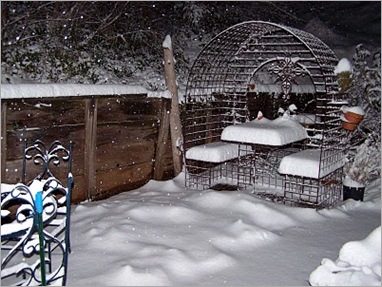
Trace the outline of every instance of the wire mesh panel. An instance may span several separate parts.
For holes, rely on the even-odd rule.
[[[284,196],[284,202],[296,206],[300,206],[311,207],[319,209],[331,207],[341,201],[342,187],[342,167],[334,172],[320,179],[318,179],[303,177],[290,175],[286,175],[285,179]]]
[[[254,176],[254,181],[255,185],[268,186],[268,187],[277,188],[281,189],[284,188],[284,176],[283,176],[277,172],[281,159],[285,156],[291,154],[300,150],[299,148],[295,148],[290,146],[284,147],[261,146],[257,146],[256,148],[254,165],[255,169]]]
[[[236,176],[238,166],[235,160],[229,161],[222,163],[216,163],[188,160],[186,168],[187,169],[185,182],[187,188],[199,190],[204,190],[214,188],[215,185],[222,184],[237,186]]]
[[[259,93],[263,92],[281,94],[285,92],[292,93],[319,93],[324,94],[338,90],[335,82],[334,67],[337,63],[337,59],[334,54],[322,41],[310,34],[299,30],[272,23],[259,21],[251,21],[235,25],[222,32],[212,39],[199,54],[190,71],[186,91],[186,112],[184,130],[185,145],[186,149],[196,145],[217,141],[223,128],[228,125],[245,122],[248,118],[248,93]],[[254,88],[249,86],[250,81],[254,81]]]
[[[250,185],[253,185],[254,163],[254,158],[255,156],[254,151],[251,145],[243,144],[239,144],[239,153],[237,173],[237,181],[238,189],[245,189],[249,188]]]

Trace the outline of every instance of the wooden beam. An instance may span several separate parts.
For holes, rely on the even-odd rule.
[[[164,53],[164,60],[165,80],[167,89],[171,94],[171,101],[170,124],[171,137],[174,171],[174,175],[177,176],[182,170],[183,164],[182,153],[182,149],[183,141],[179,107],[178,93],[175,74],[175,66],[173,53],[172,48],[171,36],[167,35],[163,43]]]
[[[6,182],[6,171],[7,151],[7,116],[6,118],[7,110],[7,103],[2,101],[1,106],[1,182]]]
[[[96,98],[85,99],[85,131],[84,164],[84,168],[85,184],[87,192],[87,198],[90,200],[95,196],[96,192],[96,172],[95,168],[96,158],[96,148],[97,140],[96,142],[97,126],[97,107],[98,103]]]
[[[169,126],[170,118],[169,120],[170,108],[170,102],[162,97],[161,114],[161,119],[158,133],[158,137],[155,155],[154,172],[152,177],[156,180],[162,180],[164,177],[164,162],[165,154],[167,143],[169,136]]]

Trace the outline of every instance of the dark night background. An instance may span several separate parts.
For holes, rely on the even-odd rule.
[[[346,57],[351,58],[352,53],[354,53],[354,46],[362,42],[366,47],[372,50],[380,48],[381,40],[381,1],[330,1],[324,2],[316,1],[310,2],[292,2],[288,4],[294,6],[294,11],[303,18],[306,24],[299,27],[313,34],[325,42],[336,52],[338,57]]]

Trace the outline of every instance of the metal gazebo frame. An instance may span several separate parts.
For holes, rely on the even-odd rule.
[[[313,206],[319,208],[332,206],[340,200],[342,189],[342,163],[344,156],[343,141],[347,134],[341,127],[341,107],[344,102],[339,91],[334,69],[338,62],[336,55],[326,44],[310,33],[282,25],[261,21],[248,21],[233,26],[216,35],[202,50],[194,62],[189,75],[186,91],[186,114],[183,130],[186,159],[186,186],[190,188],[203,189],[212,188],[223,178],[229,177],[238,188],[253,186],[260,184],[283,189],[282,200],[293,204]],[[273,118],[277,116],[277,107],[290,105],[296,100],[300,108],[314,115],[312,121],[306,128],[309,136],[307,140],[275,150],[267,147],[240,145],[237,157],[223,162],[215,163],[187,158],[187,151],[193,147],[202,146],[221,141],[220,136],[225,127],[247,122],[253,119],[260,110],[266,108],[267,117]],[[278,174],[275,170],[283,157],[306,149],[319,150],[319,173],[317,178],[307,178],[303,176],[287,174]],[[260,158],[269,158],[268,163],[273,163],[272,170],[263,171],[256,169]]]

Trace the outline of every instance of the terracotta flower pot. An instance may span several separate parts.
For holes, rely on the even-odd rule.
[[[344,114],[345,119],[350,123],[354,124],[358,124],[363,118],[364,116],[353,112],[349,112],[349,111]]]
[[[347,129],[345,130],[353,131],[357,128],[357,124],[352,123],[343,121],[342,124],[342,128]]]

